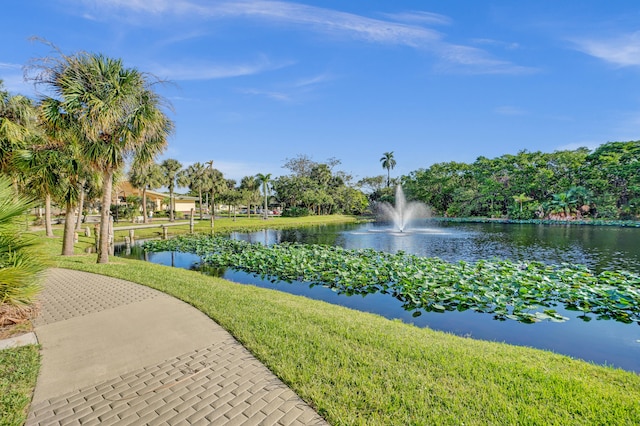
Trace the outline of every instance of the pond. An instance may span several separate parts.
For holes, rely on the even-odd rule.
[[[391,231],[389,225],[382,223],[342,226],[324,226],[291,230],[267,230],[247,234],[233,233],[231,238],[270,245],[284,241],[343,246],[348,249],[367,248],[390,252],[401,251],[427,257],[437,257],[450,262],[497,258],[557,264],[561,263],[582,264],[597,272],[622,269],[640,274],[640,229],[632,228],[556,225],[469,224],[422,221],[402,233]],[[249,274],[232,270],[218,270],[201,265],[201,259],[197,255],[182,253],[144,253],[135,246],[127,256],[179,267],[198,270],[234,281],[288,292],[394,318],[423,327],[428,327],[468,337],[534,347],[553,351],[600,364],[611,365],[640,373],[640,327],[636,324],[626,324],[609,320],[582,321],[577,314],[558,307],[556,309],[571,320],[561,323],[545,322],[526,324],[514,321],[494,321],[492,315],[470,311],[438,313],[426,312],[417,317],[404,310],[399,302],[388,295],[370,294],[365,297],[339,295],[327,288],[320,286],[309,287],[306,283],[269,282]]]

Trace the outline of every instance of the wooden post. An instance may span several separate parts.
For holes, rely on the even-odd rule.
[[[168,227],[163,225],[162,227],[163,229],[163,238],[165,241],[168,237]]]
[[[85,227],[85,237],[91,237],[91,231],[89,227],[87,227],[89,226]]]
[[[134,229],[130,229],[129,232],[129,234],[130,244],[133,245],[135,241],[134,238]]]
[[[194,210],[195,209],[191,208],[190,215],[190,233],[193,234],[194,232]]]

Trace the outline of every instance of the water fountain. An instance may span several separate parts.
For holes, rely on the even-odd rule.
[[[407,202],[401,186],[399,184],[396,188],[395,197],[395,204],[393,207],[390,203],[384,202],[378,205],[379,211],[384,219],[392,221],[395,231],[402,233],[406,231],[412,220],[429,217],[429,210],[424,203],[413,201]]]

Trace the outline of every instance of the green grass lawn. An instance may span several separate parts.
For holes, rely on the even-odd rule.
[[[627,425],[640,424],[640,376],[617,369],[598,366],[540,350],[481,341],[416,327],[377,316],[281,292],[238,284],[190,271],[121,258],[111,260],[110,264],[98,265],[94,254],[81,254],[71,257],[56,256],[60,249],[60,239],[47,239],[46,243],[53,262],[60,267],[88,271],[122,278],[158,289],[179,298],[201,310],[228,330],[276,374],[332,424],[390,425],[431,424],[469,425],[506,424],[584,425],[588,424]],[[83,237],[77,246],[79,254],[92,240]],[[259,222],[262,226],[276,224],[274,220]]]
[[[4,426],[8,425],[17,426],[24,424],[27,415],[27,411],[31,398],[32,391],[35,385],[39,366],[39,351],[37,346],[33,345],[23,346],[25,347],[7,349],[0,351],[0,425]]]

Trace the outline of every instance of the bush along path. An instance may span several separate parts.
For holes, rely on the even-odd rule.
[[[580,318],[588,322],[594,316],[599,319],[613,319],[626,323],[640,323],[640,276],[626,271],[606,271],[596,274],[579,265],[546,265],[539,262],[522,263],[505,260],[484,260],[473,263],[463,262],[449,263],[437,258],[425,258],[400,252],[393,254],[368,249],[350,250],[337,247],[291,243],[269,246],[211,236],[183,236],[171,240],[146,242],[144,248],[148,251],[177,251],[194,253],[200,256],[207,265],[230,268],[256,274],[272,281],[302,281],[314,285],[323,285],[345,294],[367,294],[379,292],[392,295],[403,303],[403,307],[418,316],[423,311],[459,311],[470,310],[492,314],[499,320],[516,320],[527,324],[543,320],[564,321],[568,319],[557,312],[554,307],[560,305],[567,309],[581,312]]]

